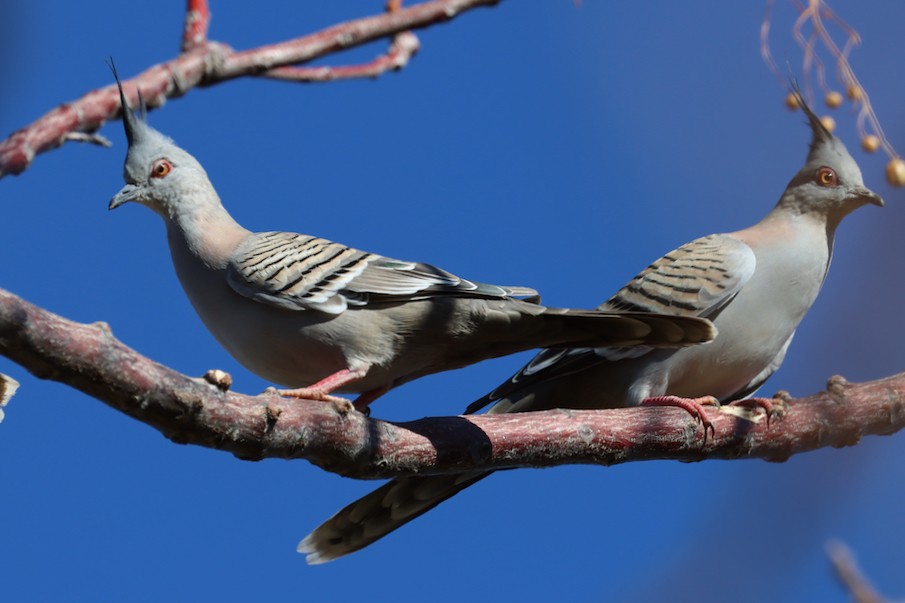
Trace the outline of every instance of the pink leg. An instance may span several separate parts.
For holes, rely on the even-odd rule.
[[[695,398],[685,398],[677,396],[667,395],[646,398],[641,403],[642,406],[666,406],[677,407],[685,410],[701,423],[704,428],[705,443],[708,430],[715,436],[715,431],[711,423],[707,418],[702,406],[719,406],[719,401],[712,396],[707,396]]]
[[[370,410],[369,405],[392,388],[389,386],[385,386],[378,388],[361,393],[353,402],[356,410],[370,416]]]
[[[346,385],[356,382],[365,376],[367,369],[342,369],[310,386],[302,388],[281,390],[272,388],[267,389],[281,396],[287,397],[334,402],[347,402],[344,398],[330,395],[330,393]]]

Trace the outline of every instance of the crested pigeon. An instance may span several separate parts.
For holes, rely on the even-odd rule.
[[[805,165],[792,179],[777,204],[762,221],[744,230],[701,237],[669,253],[649,266],[600,307],[601,311],[650,311],[710,318],[718,328],[718,337],[709,345],[672,350],[585,347],[542,351],[510,379],[466,409],[470,414],[494,402],[488,413],[532,411],[559,407],[582,408],[613,408],[651,403],[675,404],[693,412],[698,400],[711,396],[721,402],[737,401],[752,394],[781,366],[797,326],[819,293],[829,266],[836,227],[846,215],[865,204],[883,205],[882,199],[863,185],[860,169],[841,141],[827,130],[796,91],[813,134]],[[491,473],[483,470],[456,474],[397,478],[342,509],[302,540],[298,547],[310,563],[326,562],[362,549]]]
[[[109,201],[110,210],[131,201],[147,206],[163,218],[175,271],[196,312],[221,345],[254,374],[288,388],[276,393],[302,398],[336,400],[331,391],[359,393],[355,406],[361,409],[389,389],[426,374],[458,368],[483,360],[537,347],[586,345],[655,346],[679,347],[710,341],[716,334],[710,321],[695,317],[676,317],[647,312],[608,312],[540,307],[535,290],[521,287],[503,287],[468,281],[429,264],[401,261],[358,250],[320,238],[288,232],[249,232],[228,215],[200,162],[146,123],[143,113],[130,110],[118,78],[128,148],[124,169],[125,186]]]

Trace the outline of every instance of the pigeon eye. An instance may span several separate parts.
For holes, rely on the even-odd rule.
[[[164,159],[161,159],[154,162],[151,171],[151,178],[162,178],[168,175],[172,170],[172,164],[168,161]]]
[[[822,167],[816,171],[816,180],[817,184],[824,187],[832,187],[837,185],[837,177],[835,172],[830,168],[826,167]]]

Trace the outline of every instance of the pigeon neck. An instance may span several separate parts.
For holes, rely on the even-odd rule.
[[[796,191],[787,191],[773,210],[768,214],[768,218],[780,219],[784,216],[791,218],[797,216],[802,219],[823,225],[830,236],[834,234],[841,220],[856,208],[850,204],[826,202],[818,204],[803,197]]]
[[[175,213],[166,220],[171,249],[175,245],[185,247],[187,251],[212,268],[219,269],[225,268],[234,251],[251,232],[237,223],[221,204],[218,198],[214,202],[194,207],[192,211]]]
[[[810,232],[815,239],[804,237],[808,240],[816,240],[821,238],[826,241],[827,267],[832,253],[835,233],[842,216],[832,211],[818,211],[811,207],[798,203],[791,202],[785,197],[769,212],[762,221],[753,228],[761,232],[769,232],[781,239],[795,240],[803,237],[805,232]]]

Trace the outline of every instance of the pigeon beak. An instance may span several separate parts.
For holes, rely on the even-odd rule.
[[[137,201],[140,190],[138,186],[131,184],[127,184],[109,201],[108,209],[112,210],[126,203]]]
[[[863,186],[855,186],[850,191],[850,196],[865,203],[868,203],[883,207],[885,204],[884,200],[877,194]]]

